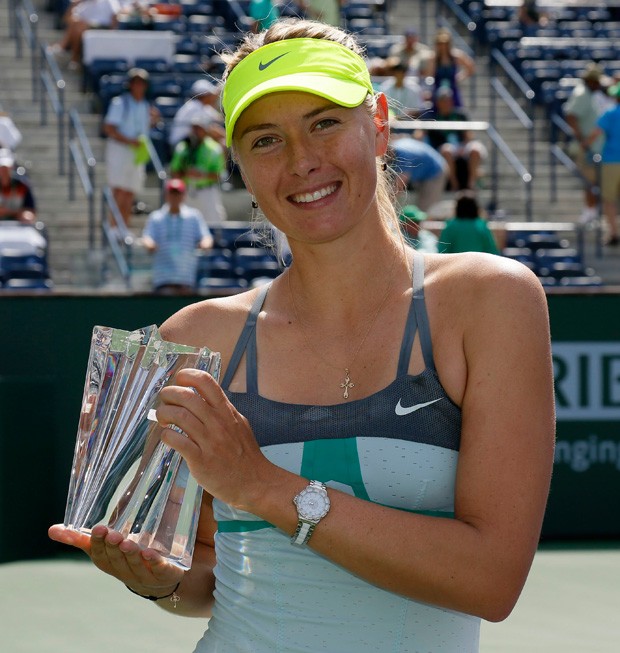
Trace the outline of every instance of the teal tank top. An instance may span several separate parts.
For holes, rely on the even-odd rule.
[[[424,298],[424,256],[414,254],[413,296],[403,337],[395,380],[386,388],[366,398],[328,406],[288,404],[260,397],[257,382],[255,323],[269,288],[265,286],[252,307],[221,385],[232,402],[249,421],[264,454],[271,462],[307,478],[323,481],[327,486],[369,501],[401,510],[453,519],[455,480],[461,429],[460,409],[450,400],[439,381],[433,361],[431,339]],[[216,534],[215,603],[207,631],[195,648],[196,653],[474,653],[479,650],[479,618],[418,602],[376,587],[305,547],[294,547],[288,534],[253,516],[214,499],[214,513],[219,527]],[[246,353],[247,392],[241,394],[227,391],[242,354]],[[407,374],[415,334],[419,335],[425,370],[416,376]]]

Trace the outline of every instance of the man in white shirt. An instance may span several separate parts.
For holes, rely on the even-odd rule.
[[[211,121],[207,135],[225,147],[225,131],[223,127],[223,117],[217,106],[219,99],[220,92],[218,87],[206,79],[199,79],[191,87],[191,97],[177,112],[172,121],[169,136],[169,144],[172,149],[182,140],[190,134],[193,117],[208,115]]]

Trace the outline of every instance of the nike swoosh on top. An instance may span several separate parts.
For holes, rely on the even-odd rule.
[[[258,67],[260,71],[263,71],[276,61],[289,53],[287,52],[284,53],[267,62],[263,64],[261,60]]]
[[[434,403],[441,400],[443,398],[440,398],[426,402],[417,404],[409,407],[402,407],[400,398],[395,408],[395,413],[400,416],[408,415],[409,414]]]

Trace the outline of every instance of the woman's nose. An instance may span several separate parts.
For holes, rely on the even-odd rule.
[[[288,148],[288,157],[289,169],[292,173],[301,177],[305,177],[320,166],[320,156],[316,148],[308,139],[302,138],[289,141]]]

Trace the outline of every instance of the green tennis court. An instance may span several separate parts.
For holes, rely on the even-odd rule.
[[[99,572],[85,559],[68,559],[0,564],[0,614],[1,650],[13,653],[104,653],[130,651],[134,653],[191,653],[206,624],[203,620],[174,617],[129,593],[117,581]],[[529,580],[519,603],[510,618],[499,624],[483,623],[480,653],[617,653],[620,649],[620,543],[597,548],[544,547],[537,553]]]

